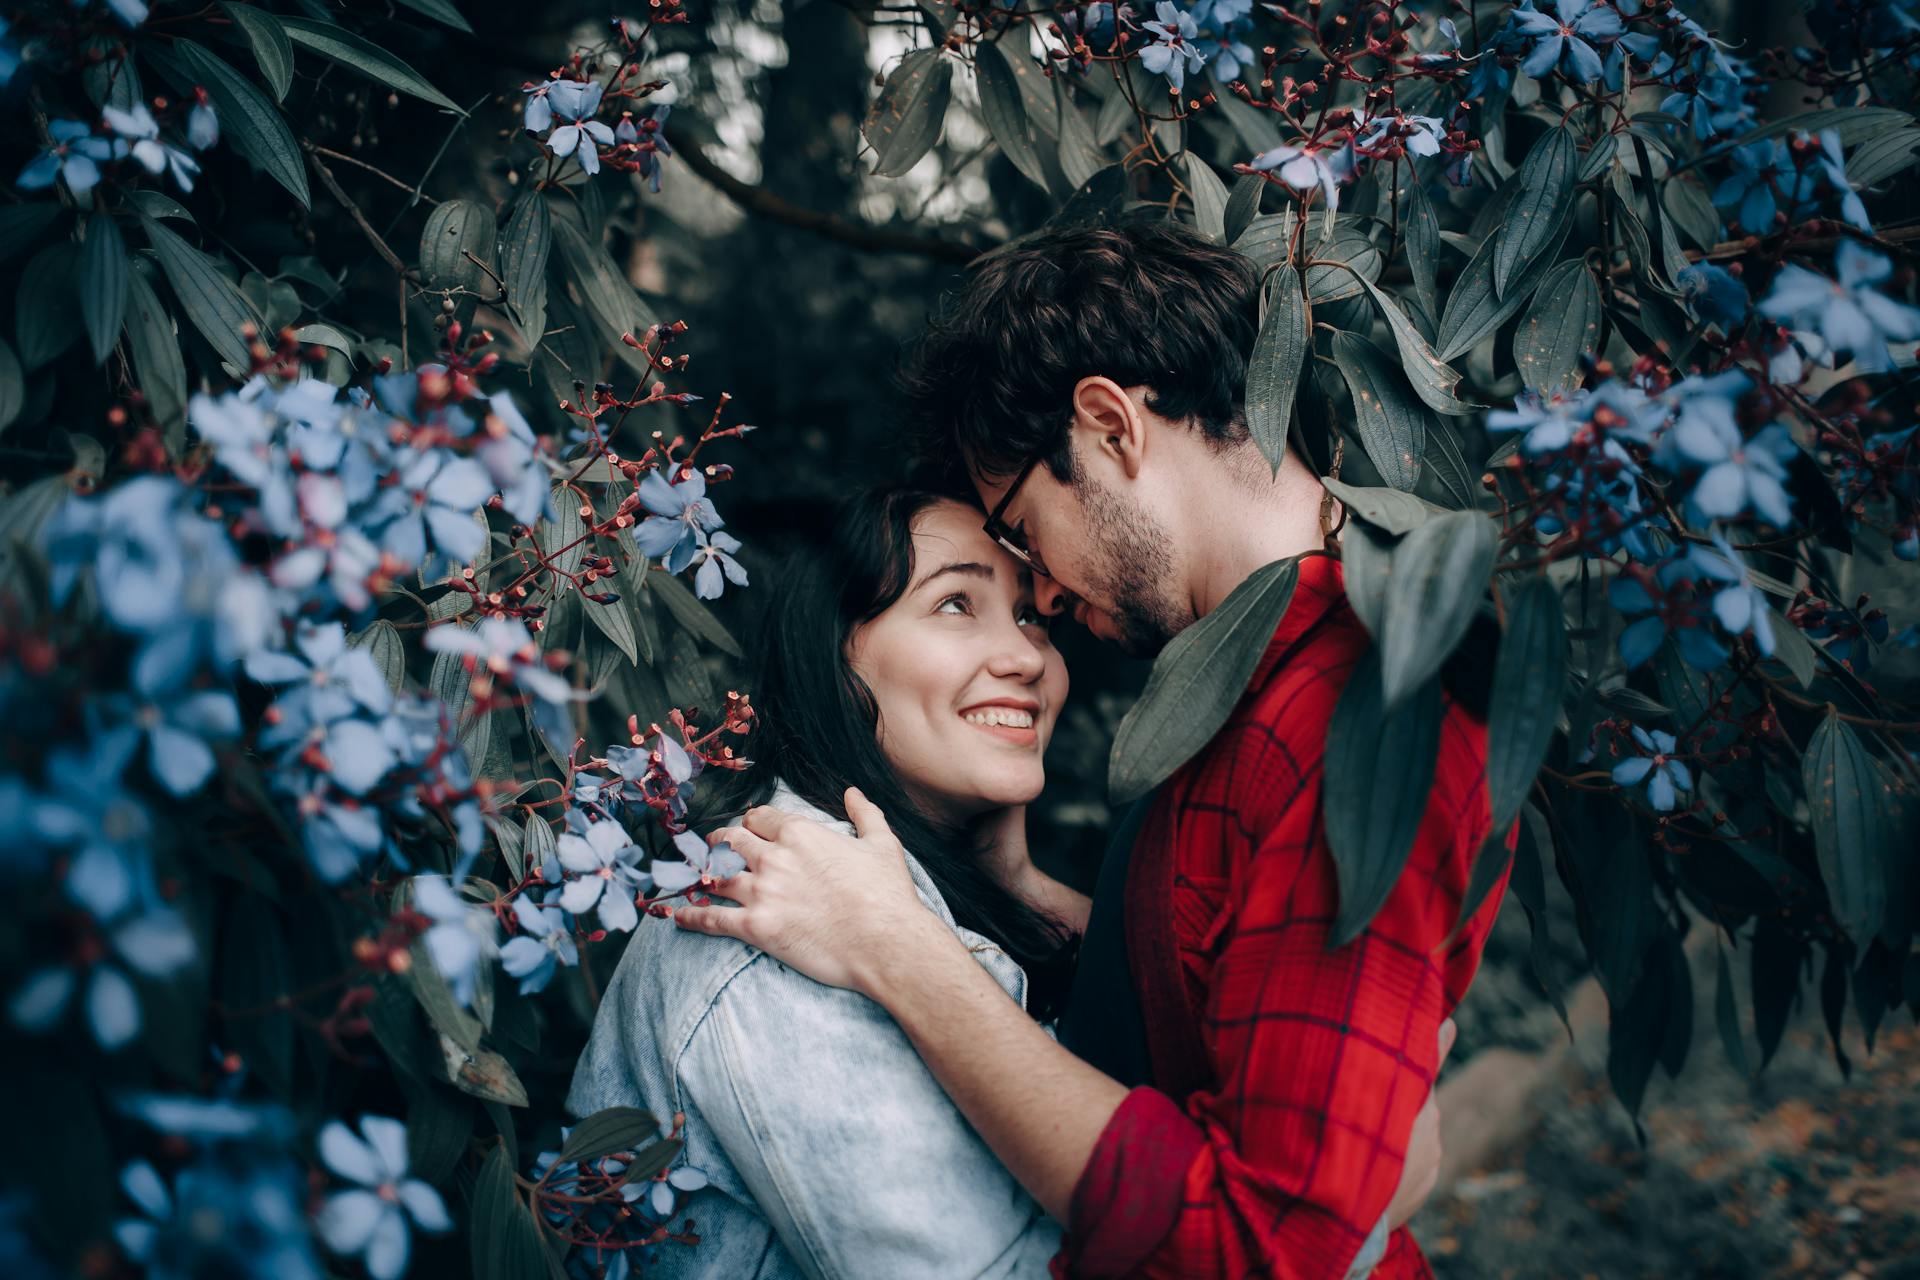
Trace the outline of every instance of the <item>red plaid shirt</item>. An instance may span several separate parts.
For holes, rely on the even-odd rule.
[[[1444,717],[1434,789],[1405,872],[1363,936],[1329,950],[1338,893],[1321,814],[1321,769],[1328,726],[1343,683],[1371,641],[1346,604],[1338,562],[1312,555],[1301,562],[1297,591],[1238,707],[1211,744],[1162,786],[1135,846],[1126,884],[1128,952],[1145,1019],[1155,1088],[1134,1089],[1110,1120],[1076,1189],[1057,1271],[1072,1276],[1231,1277],[1341,1277],[1386,1208],[1399,1179],[1412,1123],[1435,1079],[1438,1028],[1471,983],[1505,882],[1451,941],[1472,861],[1489,828],[1484,726],[1451,701]],[[1404,1228],[1392,1237],[1377,1280],[1431,1275],[1419,1249]]]

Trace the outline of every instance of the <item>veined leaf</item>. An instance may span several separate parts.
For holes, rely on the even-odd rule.
[[[1353,520],[1342,530],[1339,541],[1345,593],[1356,617],[1377,642],[1382,630],[1387,586],[1391,578],[1392,554],[1398,537],[1361,520]],[[1398,494],[1398,490],[1380,490],[1379,492]]]
[[[593,338],[595,351],[602,350],[609,341],[624,351],[633,351],[618,339],[626,331],[642,337],[644,308],[636,290],[620,273],[602,248],[588,240],[585,235],[568,220],[561,218],[552,221],[553,238],[592,316],[602,326],[603,332]]]
[[[1599,287],[1583,259],[1575,258],[1554,266],[1542,281],[1529,308],[1514,332],[1512,356],[1526,386],[1538,390],[1562,389],[1571,391],[1581,384],[1582,359],[1598,350],[1602,309]]]
[[[499,253],[500,274],[507,288],[508,302],[530,347],[537,346],[544,335],[547,294],[547,266],[552,244],[551,216],[544,197],[536,192],[527,192],[516,202],[500,234]]]
[[[136,209],[156,218],[178,220],[197,225],[193,216],[180,202],[162,192],[149,189],[136,189],[126,193],[128,200]]]
[[[1518,813],[1546,755],[1556,726],[1565,674],[1565,635],[1559,591],[1547,577],[1531,577],[1514,591],[1508,601],[1506,629],[1499,646],[1487,723],[1487,777],[1494,831],[1502,833]]]
[[[190,93],[196,84],[205,88],[218,114],[223,139],[284,187],[305,208],[311,201],[301,153],[289,126],[273,103],[239,72],[204,47],[182,37],[166,47],[143,43],[140,56],[158,68],[180,93]]]
[[[426,282],[434,288],[460,288],[484,298],[496,292],[485,269],[467,256],[486,264],[491,259],[495,238],[495,224],[491,209],[474,200],[456,199],[440,202],[428,217],[420,241],[420,266]]]
[[[582,1119],[573,1127],[560,1152],[559,1163],[590,1161],[617,1153],[636,1151],[660,1135],[661,1126],[654,1116],[640,1108],[617,1106],[604,1109]]]
[[[464,32],[472,32],[472,27],[449,0],[399,0],[403,5],[457,30]]]
[[[74,295],[79,247],[67,240],[47,246],[29,260],[21,275],[14,300],[15,337],[21,362],[28,373],[45,365],[63,353],[82,333],[81,312]]]
[[[1238,240],[1247,227],[1258,214],[1261,196],[1267,183],[1259,174],[1246,174],[1239,177],[1231,190],[1222,218],[1222,240],[1230,245]]]
[[[1756,141],[1802,131],[1815,135],[1828,128],[1837,130],[1844,145],[1852,146],[1915,124],[1915,118],[1907,112],[1892,108],[1865,106],[1819,108],[1786,118],[1773,120],[1730,142],[1728,150]]]
[[[1356,433],[1382,477],[1397,489],[1411,490],[1418,479],[1427,431],[1426,409],[1413,398],[1396,368],[1376,346],[1364,338],[1343,331],[1332,334],[1331,351],[1353,397]]]
[[[1266,313],[1251,357],[1245,391],[1245,412],[1252,436],[1276,473],[1286,451],[1291,414],[1308,345],[1306,310],[1298,272],[1289,264],[1275,271],[1268,287]]]
[[[1440,320],[1436,341],[1438,358],[1446,362],[1464,353],[1497,329],[1505,320],[1518,311],[1550,269],[1571,221],[1565,218],[1547,250],[1534,256],[1528,265],[1510,281],[1503,296],[1494,292],[1493,267],[1499,236],[1488,236],[1453,286]]]
[[[663,571],[651,570],[643,574],[648,591],[664,605],[684,632],[735,658],[743,656],[738,643],[712,613],[679,578]]]
[[[1304,276],[1307,293],[1315,305],[1338,301],[1360,294],[1380,273],[1384,260],[1379,248],[1359,228],[1343,225],[1337,228],[1332,238],[1308,249],[1309,257],[1322,263],[1307,266]]]
[[[125,243],[112,216],[100,209],[88,219],[79,262],[79,283],[81,311],[96,364],[103,362],[112,350],[120,331],[127,307],[129,264]]]
[[[1440,230],[1438,220],[1423,186],[1417,179],[1409,183],[1408,204],[1404,231],[1406,257],[1413,279],[1416,296],[1427,314],[1434,315],[1439,311],[1436,272],[1441,250]]]
[[[1496,551],[1495,523],[1481,512],[1460,512],[1441,514],[1409,532],[1397,549],[1387,593],[1381,644],[1384,699],[1393,706],[1437,672],[1470,626],[1485,592]]]
[[[1720,218],[1705,189],[1695,182],[1676,176],[1661,184],[1663,208],[1670,218],[1702,250],[1710,250],[1719,239],[1721,227]]]
[[[1057,75],[1054,79],[1056,117],[1059,123],[1059,141],[1057,161],[1068,185],[1077,190],[1108,164],[1093,130],[1080,108],[1072,99],[1067,90],[1068,77]]]
[[[188,396],[186,370],[175,326],[143,272],[131,271],[128,280],[128,300],[124,326],[135,375],[166,438],[176,443],[183,437]]]
[[[637,663],[639,659],[631,604],[625,596],[609,604],[599,604],[583,599],[582,603],[588,620],[614,644],[630,663]]]
[[[1298,579],[1297,561],[1289,559],[1265,565],[1234,589],[1220,605],[1176,636],[1156,658],[1144,692],[1123,720],[1115,738],[1109,762],[1109,790],[1112,803],[1128,804],[1173,774],[1213,737],[1238,703],[1288,607]]]
[[[1920,128],[1906,127],[1881,134],[1859,145],[1846,159],[1846,172],[1850,183],[1857,189],[1872,186],[1896,175],[1920,161]]]
[[[1331,477],[1321,477],[1321,482],[1348,510],[1349,514],[1385,532],[1396,535],[1408,533],[1436,516],[1446,514],[1444,509],[1415,496],[1392,488],[1354,486]]]
[[[907,54],[887,79],[863,127],[863,134],[877,156],[876,175],[896,178],[909,170],[929,151],[938,138],[950,100],[952,65],[939,47],[915,50]]]
[[[411,67],[381,47],[342,27],[309,19],[283,17],[281,21],[288,37],[293,43],[394,90],[457,113],[460,108]]]
[[[141,213],[140,221],[170,286],[190,321],[222,358],[241,371],[250,368],[249,344],[243,331],[250,325],[258,335],[264,335],[266,323],[241,292],[218,271],[210,258],[156,220]]]
[[[1194,222],[1197,229],[1218,243],[1226,241],[1226,210],[1230,198],[1227,188],[1204,158],[1190,151],[1184,154],[1182,169],[1193,205]]]
[[[1866,750],[1851,727],[1831,709],[1826,719],[1815,729],[1803,758],[1803,775],[1820,869],[1836,919],[1861,951],[1878,931],[1885,906],[1885,858],[1899,856],[1889,843],[1890,816],[1896,804],[1878,761]]]
[[[366,649],[389,686],[396,693],[401,692],[404,686],[406,665],[404,644],[392,621],[377,619],[365,629],[349,637],[348,643],[354,647]]]
[[[1577,154],[1572,135],[1563,125],[1547,131],[1531,149],[1515,178],[1519,188],[1506,216],[1495,231],[1496,250],[1493,262],[1493,288],[1495,296],[1504,299],[1512,282],[1521,277],[1527,265],[1542,254],[1557,237],[1572,205],[1575,187],[1574,176]]]
[[[450,650],[437,653],[429,677],[429,690],[446,705],[453,726],[469,761],[485,762],[494,718],[491,714],[474,714],[473,679],[465,669],[460,654]],[[456,622],[447,625],[467,627],[468,623]]]
[[[1323,803],[1326,835],[1335,866],[1340,903],[1330,943],[1337,948],[1359,935],[1391,894],[1414,843],[1431,792],[1444,706],[1437,678],[1429,680],[1394,707],[1383,698],[1381,648],[1374,645],[1352,671],[1338,701],[1329,726],[1323,770]]]
[[[1375,284],[1363,278],[1362,283],[1394,335],[1402,369],[1420,400],[1437,412],[1460,416],[1474,411],[1478,406],[1460,400],[1452,393],[1461,376],[1437,354],[1398,304]]]
[[[1045,169],[1041,161],[1033,128],[1011,60],[1025,55],[1007,51],[1006,42],[983,42],[975,46],[975,64],[977,87],[983,116],[996,143],[1021,173],[1044,190],[1047,186]]]
[[[291,86],[293,74],[293,51],[286,30],[276,16],[252,4],[238,3],[222,0],[221,9],[245,37],[276,101],[283,101]]]

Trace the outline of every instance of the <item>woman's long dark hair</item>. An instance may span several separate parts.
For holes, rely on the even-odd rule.
[[[1020,899],[989,874],[971,834],[936,821],[912,800],[878,744],[878,706],[870,689],[853,670],[847,653],[853,631],[897,602],[912,580],[913,563],[912,523],[924,510],[954,495],[929,488],[896,485],[858,493],[841,503],[825,545],[794,552],[772,593],[759,629],[755,672],[747,688],[756,712],[755,727],[744,748],[753,763],[721,797],[729,809],[743,809],[768,798],[777,780],[827,813],[845,821],[844,791],[855,785],[886,814],[890,828],[930,876],[958,924],[992,939],[1025,967],[1047,959],[1060,948],[1067,931]]]

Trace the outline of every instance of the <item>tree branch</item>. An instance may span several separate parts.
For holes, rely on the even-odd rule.
[[[751,185],[726,172],[687,134],[670,126],[666,136],[675,153],[693,172],[719,189],[728,199],[749,214],[816,233],[825,238],[860,249],[913,254],[961,264],[973,261],[983,250],[959,241],[907,231],[860,225],[839,216],[796,205],[761,187]]]

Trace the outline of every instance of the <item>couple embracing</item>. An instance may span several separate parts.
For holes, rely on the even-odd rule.
[[[760,725],[737,821],[712,833],[744,856],[748,869],[662,927],[637,931],[606,994],[568,1102],[577,1115],[621,1104],[684,1117],[685,1155],[710,1181],[683,1204],[703,1243],[661,1252],[649,1273],[672,1277],[1402,1277],[1428,1274],[1404,1223],[1432,1186],[1440,1159],[1432,1088],[1501,894],[1456,928],[1474,854],[1488,834],[1484,723],[1449,699],[1433,790],[1403,874],[1369,927],[1343,946],[1330,946],[1338,896],[1319,803],[1327,730],[1340,689],[1371,641],[1345,601],[1330,496],[1294,451],[1275,472],[1248,434],[1242,400],[1258,323],[1260,271],[1246,259],[1169,223],[1044,233],[983,261],[921,343],[908,381],[924,457],[951,461],[959,481],[874,490],[845,504],[829,543],[775,589],[752,691]],[[1297,585],[1243,693],[1219,731],[1121,822],[1091,901],[1040,873],[1029,856],[1024,815],[1044,787],[1043,753],[1069,687],[1048,627],[1062,613],[1133,655],[1151,656],[1274,562],[1297,558]]]

